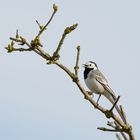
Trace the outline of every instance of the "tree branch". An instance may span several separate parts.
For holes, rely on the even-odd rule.
[[[65,27],[67,28],[65,29],[63,34],[59,42],[58,46],[54,52],[53,54],[53,58],[57,58],[57,60],[58,60],[60,56],[59,53],[60,50],[65,38],[66,38],[67,35],[77,28],[78,24],[75,24],[69,27]]]
[[[53,10],[54,10],[49,20],[45,25],[46,26],[40,26],[40,30],[41,29],[37,35],[36,38],[39,38],[41,34],[45,31],[47,27],[50,23],[52,20],[58,9],[57,5],[53,4]],[[40,25],[37,20],[35,21],[39,24],[37,25]]]
[[[113,132],[123,132],[123,129],[110,129],[103,127],[98,127],[97,129],[104,131]]]
[[[80,46],[77,46],[77,54],[75,68],[74,66],[75,72],[75,74],[78,78],[78,72],[79,66],[79,62],[80,50]]]
[[[116,136],[118,140],[122,140],[119,134],[117,132]]]

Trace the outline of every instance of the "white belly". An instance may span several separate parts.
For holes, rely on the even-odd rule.
[[[86,79],[85,82],[87,86],[91,91],[92,92],[96,93],[97,94],[103,94],[104,92],[104,87],[102,85],[92,78],[90,79]]]

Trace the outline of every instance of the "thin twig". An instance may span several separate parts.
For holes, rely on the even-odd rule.
[[[122,106],[120,105],[121,112],[125,120],[126,124],[128,128],[127,130],[129,131],[127,132],[130,138],[130,140],[135,140],[134,134],[132,132],[132,126],[129,125],[128,121]]]
[[[30,47],[27,49],[23,48],[19,48],[18,50],[18,48],[14,48],[13,51],[22,51],[20,50],[27,51],[31,51],[31,50],[35,52],[39,55],[43,57],[43,58],[47,60],[50,59],[50,55],[47,53],[46,53],[42,50],[40,50],[42,49],[38,47],[37,49],[32,49],[32,47],[26,40],[25,38],[24,43],[27,47]],[[10,36],[10,40],[14,41],[18,43],[23,43],[23,41],[22,40],[11,37]]]
[[[123,132],[123,129],[110,129],[103,127],[98,127],[97,129],[104,131],[113,132]]]
[[[116,127],[113,122],[109,122],[108,120],[107,125],[115,129]]]
[[[119,133],[121,133],[121,134],[124,139],[124,140],[128,140],[128,139],[125,133],[124,132],[124,131]],[[117,129],[120,129],[120,127],[114,120],[114,124],[115,124]],[[126,128],[125,130],[126,133]],[[124,128],[123,127],[123,129],[124,129]]]
[[[119,134],[117,133],[116,132],[116,136],[118,140],[122,140]]]
[[[14,51],[22,51],[20,52],[27,51],[32,51],[32,49],[28,48],[14,48]]]
[[[124,132],[120,132],[124,139],[125,140],[129,140]]]
[[[129,126],[125,113],[121,104],[120,107],[121,113],[124,119],[127,126]]]
[[[37,25],[38,25],[40,30],[44,27],[42,26],[41,26],[39,22],[37,21],[39,20],[36,20]]]
[[[45,30],[52,20],[57,10],[54,9],[54,10],[49,20],[45,25],[45,27],[44,25],[42,29],[41,29],[36,37],[37,38],[41,37],[40,36]],[[54,3],[53,7],[56,6]]]
[[[80,46],[77,46],[77,54],[75,68],[74,66],[75,71],[75,75],[78,76],[79,63],[80,50]]]
[[[120,129],[120,128],[115,121],[114,123],[112,122],[108,122],[107,125],[110,126],[116,130]],[[120,132],[124,139],[127,140],[128,140],[126,135],[123,131],[124,131],[123,128],[121,132],[120,130]],[[119,140],[119,137],[121,139],[119,135],[117,133],[116,136]],[[114,126],[114,124],[115,124],[115,125]]]
[[[63,33],[58,45],[58,46],[54,52],[53,55],[54,58],[59,58],[59,52],[63,43],[65,38],[66,38],[67,34],[68,34],[77,28],[78,24],[75,24],[71,26],[66,28],[64,31],[64,33]]]

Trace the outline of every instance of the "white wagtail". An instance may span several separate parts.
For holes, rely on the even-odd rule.
[[[99,97],[97,101],[97,103],[98,103],[100,96],[103,95],[113,104],[114,104],[117,99],[113,91],[110,87],[108,83],[108,82],[104,76],[99,70],[97,64],[95,62],[89,61],[82,65],[85,67],[84,74],[84,79],[86,84],[89,89],[90,89],[91,93],[95,93],[99,95]],[[120,115],[123,120],[124,121],[125,121],[124,117],[123,117],[121,112],[119,108],[116,103],[115,107],[117,111]]]

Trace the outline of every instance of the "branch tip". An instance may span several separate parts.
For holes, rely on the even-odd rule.
[[[80,50],[80,46],[78,44],[77,49],[79,52]]]
[[[56,49],[53,54],[53,58],[56,58],[58,60],[60,58],[59,51],[60,51],[63,44],[65,37],[66,39],[67,34],[70,34],[68,33],[72,32],[75,28],[76,30],[77,24],[75,24],[69,27],[66,27],[66,28],[63,33],[61,38]]]
[[[53,9],[55,13],[58,11],[58,6],[55,4],[53,4]]]
[[[40,37],[42,33],[46,30],[47,26],[49,25],[53,18],[57,10],[57,7],[54,3],[53,8],[54,10],[49,20],[45,25],[46,26],[40,26],[40,24],[38,24],[38,21],[36,21],[40,28],[41,28],[38,34],[35,38],[36,38]]]
[[[16,39],[19,39],[18,28],[16,31]]]
[[[78,24],[77,23],[75,24],[71,25],[73,26],[67,27],[66,26],[65,32],[63,33],[68,34],[77,28]]]
[[[80,51],[80,46],[77,46],[77,52],[76,63],[74,68],[75,72],[75,76],[76,74],[78,77],[79,64]]]
[[[123,129],[111,129],[103,127],[98,127],[97,129],[102,131],[115,132],[123,132]]]

